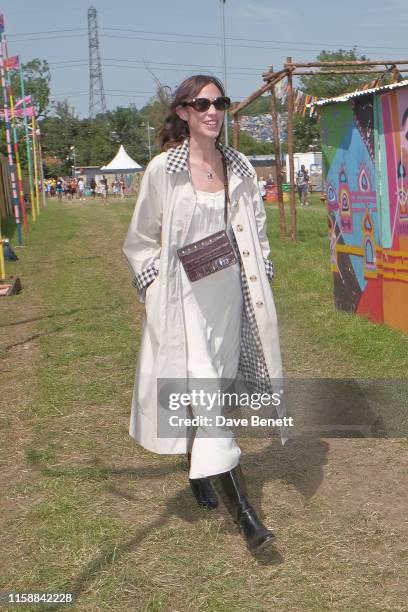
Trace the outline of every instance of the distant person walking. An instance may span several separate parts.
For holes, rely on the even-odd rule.
[[[103,177],[101,181],[102,187],[102,196],[106,201],[108,194],[108,183],[106,178],[104,174]]]
[[[70,181],[69,186],[69,199],[72,200],[73,200],[76,194],[77,190],[77,186],[76,179],[72,178]]]
[[[258,185],[262,199],[265,200],[266,196],[266,188],[267,182],[265,181],[263,176],[262,175],[258,181]]]
[[[272,187],[274,184],[273,178],[271,173],[267,175],[269,176],[268,177],[265,184],[266,187]]]
[[[58,201],[62,201],[63,187],[63,181],[61,177],[57,180],[56,186],[56,190],[57,196]]]
[[[77,185],[78,189],[78,199],[83,200],[85,200],[84,194],[85,188],[85,184],[82,178],[81,177],[78,181]]]
[[[300,169],[297,173],[296,177],[296,181],[298,192],[299,198],[302,206],[308,206],[309,204],[307,200],[309,187],[309,175],[304,165],[302,164]]]
[[[124,198],[125,194],[125,186],[126,188],[125,181],[123,175],[121,175],[119,183],[120,187],[120,192],[121,198]]]
[[[96,193],[96,182],[94,177],[92,177],[90,181],[90,185],[91,193],[92,198],[95,199]]]

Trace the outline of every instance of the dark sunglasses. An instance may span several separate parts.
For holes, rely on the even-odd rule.
[[[212,100],[205,98],[195,98],[189,102],[185,101],[180,104],[184,107],[189,106],[193,108],[198,112],[204,112],[209,110],[210,106],[214,105],[215,109],[220,111],[224,111],[228,109],[231,105],[231,101],[229,97],[224,96],[220,96]]]

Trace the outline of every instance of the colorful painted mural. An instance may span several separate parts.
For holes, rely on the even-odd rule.
[[[331,268],[333,274],[335,303],[338,308],[366,316],[374,322],[385,322],[396,328],[408,333],[408,83],[404,87],[360,95],[341,102],[329,101],[322,107],[321,122],[324,171],[327,197]]]

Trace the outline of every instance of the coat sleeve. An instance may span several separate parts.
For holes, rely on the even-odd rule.
[[[137,290],[139,302],[144,303],[147,288],[159,274],[159,264],[161,249],[162,203],[162,198],[159,193],[158,182],[157,164],[154,159],[148,166],[142,179],[135,209],[123,246],[123,251],[127,259],[130,271],[133,277],[132,283]]]
[[[264,205],[259,188],[256,174],[254,175],[252,186],[252,198],[259,239],[263,256],[266,274],[270,282],[274,277],[274,266],[272,262],[269,258],[270,254],[270,248],[267,233],[267,219]]]

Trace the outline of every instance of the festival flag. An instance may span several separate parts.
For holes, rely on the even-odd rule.
[[[0,16],[0,33],[4,32],[4,16],[2,13]]]
[[[5,68],[8,70],[14,70],[19,69],[19,56],[10,56],[12,57],[5,58],[4,61]]]
[[[24,113],[24,109],[15,109],[14,112],[14,117],[17,118],[31,117],[35,116],[35,107],[32,105],[28,106],[27,106],[25,111]],[[5,115],[4,111],[0,110],[0,119],[5,119]]]
[[[26,95],[25,97],[18,100],[15,104],[15,108],[17,108],[25,103],[27,105],[33,104],[32,103],[32,96],[30,95]]]
[[[34,105],[31,105],[26,107],[26,116],[31,118],[36,116],[35,110],[36,110]],[[22,116],[24,116],[24,111],[22,111]]]

